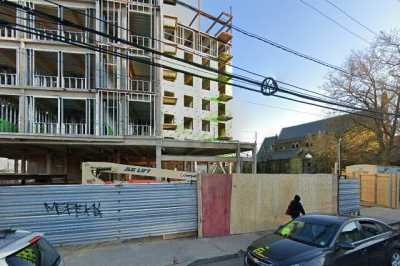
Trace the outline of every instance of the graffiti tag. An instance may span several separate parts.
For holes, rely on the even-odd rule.
[[[52,214],[61,215],[66,214],[70,215],[74,215],[77,217],[85,215],[86,216],[102,217],[102,212],[100,208],[101,206],[101,202],[86,203],[72,202],[64,202],[60,203],[58,202],[55,202],[51,203],[44,203],[44,206],[48,214]]]

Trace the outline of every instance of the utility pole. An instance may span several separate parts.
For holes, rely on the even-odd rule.
[[[339,138],[337,144],[337,176],[340,177],[341,175],[341,144],[342,138]]]

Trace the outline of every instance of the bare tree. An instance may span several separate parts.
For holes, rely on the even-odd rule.
[[[341,72],[334,72],[329,75],[325,88],[340,102],[353,106],[358,106],[373,112],[364,113],[370,117],[361,119],[359,116],[354,116],[354,122],[360,127],[373,133],[379,146],[379,163],[386,164],[390,164],[394,143],[394,139],[399,130],[400,88],[400,31],[395,31],[388,34],[382,33],[368,50],[360,52],[353,52],[345,63],[344,67],[347,73]]]

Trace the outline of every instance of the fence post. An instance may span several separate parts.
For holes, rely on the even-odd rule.
[[[198,237],[201,238],[203,237],[203,225],[202,206],[202,174],[197,174],[197,197],[198,205],[197,203],[198,213]]]

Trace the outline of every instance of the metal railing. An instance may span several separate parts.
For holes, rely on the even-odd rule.
[[[86,135],[88,132],[87,124],[85,123],[62,123],[62,134],[69,135]]]
[[[63,77],[62,81],[63,81],[62,87],[64,88],[71,89],[81,89],[83,90],[87,89],[87,80],[86,78],[70,77]]]
[[[129,35],[129,41],[136,45],[148,48],[152,48],[151,38],[143,36],[137,35]],[[133,54],[140,55],[147,55],[151,54],[149,52],[139,48],[133,47],[131,47],[130,50]]]
[[[152,0],[129,0],[128,5],[128,10],[131,12],[136,12],[146,14],[151,14],[152,12],[152,4],[153,6]]]
[[[70,41],[81,42],[85,42],[86,38],[85,37],[85,32],[80,32],[68,31],[64,31],[64,35],[65,39],[69,40]]]
[[[128,86],[128,90],[133,91],[141,92],[145,92],[149,93],[153,92],[152,85],[151,87],[151,82],[146,80],[135,80],[129,79]]]
[[[15,29],[11,29],[7,27],[0,27],[0,38],[15,38],[16,36],[16,31]]]
[[[56,38],[59,38],[57,37],[58,33],[58,30],[48,29],[40,28],[35,29],[35,30],[37,34],[34,34],[34,39],[39,40],[48,40],[52,41]]]
[[[57,123],[53,123],[37,122],[33,122],[32,125],[32,133],[39,134],[46,134],[55,135],[59,133],[59,124]]]
[[[127,132],[129,136],[151,136],[152,134],[152,127],[148,125],[142,125],[132,124],[128,124],[128,132]]]
[[[0,86],[7,86],[16,85],[16,74],[2,73],[0,73]]]
[[[42,87],[58,87],[58,80],[59,80],[58,76],[52,76],[38,75],[34,75],[33,85],[35,86]]]

